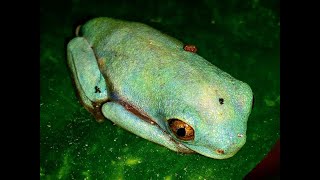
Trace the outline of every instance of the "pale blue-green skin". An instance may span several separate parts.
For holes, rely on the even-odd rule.
[[[216,159],[223,159],[231,157],[245,144],[247,121],[251,110],[253,94],[251,88],[245,83],[234,78],[210,63],[195,53],[183,50],[183,43],[141,23],[129,22],[108,18],[96,18],[81,26],[81,34],[68,43],[68,62],[83,104],[90,111],[101,108],[103,116],[131,132],[146,139],[162,145],[172,150],[180,152],[195,152]],[[173,118],[181,120],[191,126],[194,130],[194,139],[189,141],[181,140],[172,133],[168,125],[168,120]],[[149,117],[152,121],[146,120],[125,109],[118,101],[124,101],[132,105],[142,114]],[[224,98],[224,103],[220,105],[219,98]],[[100,93],[95,92],[95,86],[99,87]],[[99,121],[103,120],[96,116]]]

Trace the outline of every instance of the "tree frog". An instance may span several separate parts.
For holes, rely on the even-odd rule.
[[[180,41],[165,34],[145,24],[104,17],[99,17],[90,20],[81,26],[75,37],[67,44],[67,61],[82,104],[95,118],[99,122],[108,119],[119,126],[143,138],[164,146],[174,151],[185,153],[198,153],[214,159],[226,159],[236,154],[246,142],[246,134],[247,122],[251,109],[253,98],[253,93],[249,85],[231,76],[203,58],[196,53],[196,47],[192,45],[185,45]]]

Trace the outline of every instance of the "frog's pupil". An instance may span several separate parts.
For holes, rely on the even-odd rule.
[[[185,128],[180,128],[178,129],[176,134],[181,137],[184,137],[186,134]]]

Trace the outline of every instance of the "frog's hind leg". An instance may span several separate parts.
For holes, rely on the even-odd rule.
[[[101,105],[109,99],[108,88],[105,80],[103,76],[100,72],[94,52],[90,45],[86,39],[82,37],[77,37],[68,42],[67,53],[68,65],[70,67],[74,82],[78,91],[81,102],[87,110],[93,114],[99,123],[105,119],[101,112]]]

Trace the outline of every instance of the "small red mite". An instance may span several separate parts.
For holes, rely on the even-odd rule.
[[[188,44],[184,46],[184,50],[187,51],[195,53],[197,52],[197,49],[195,45],[192,45]]]

